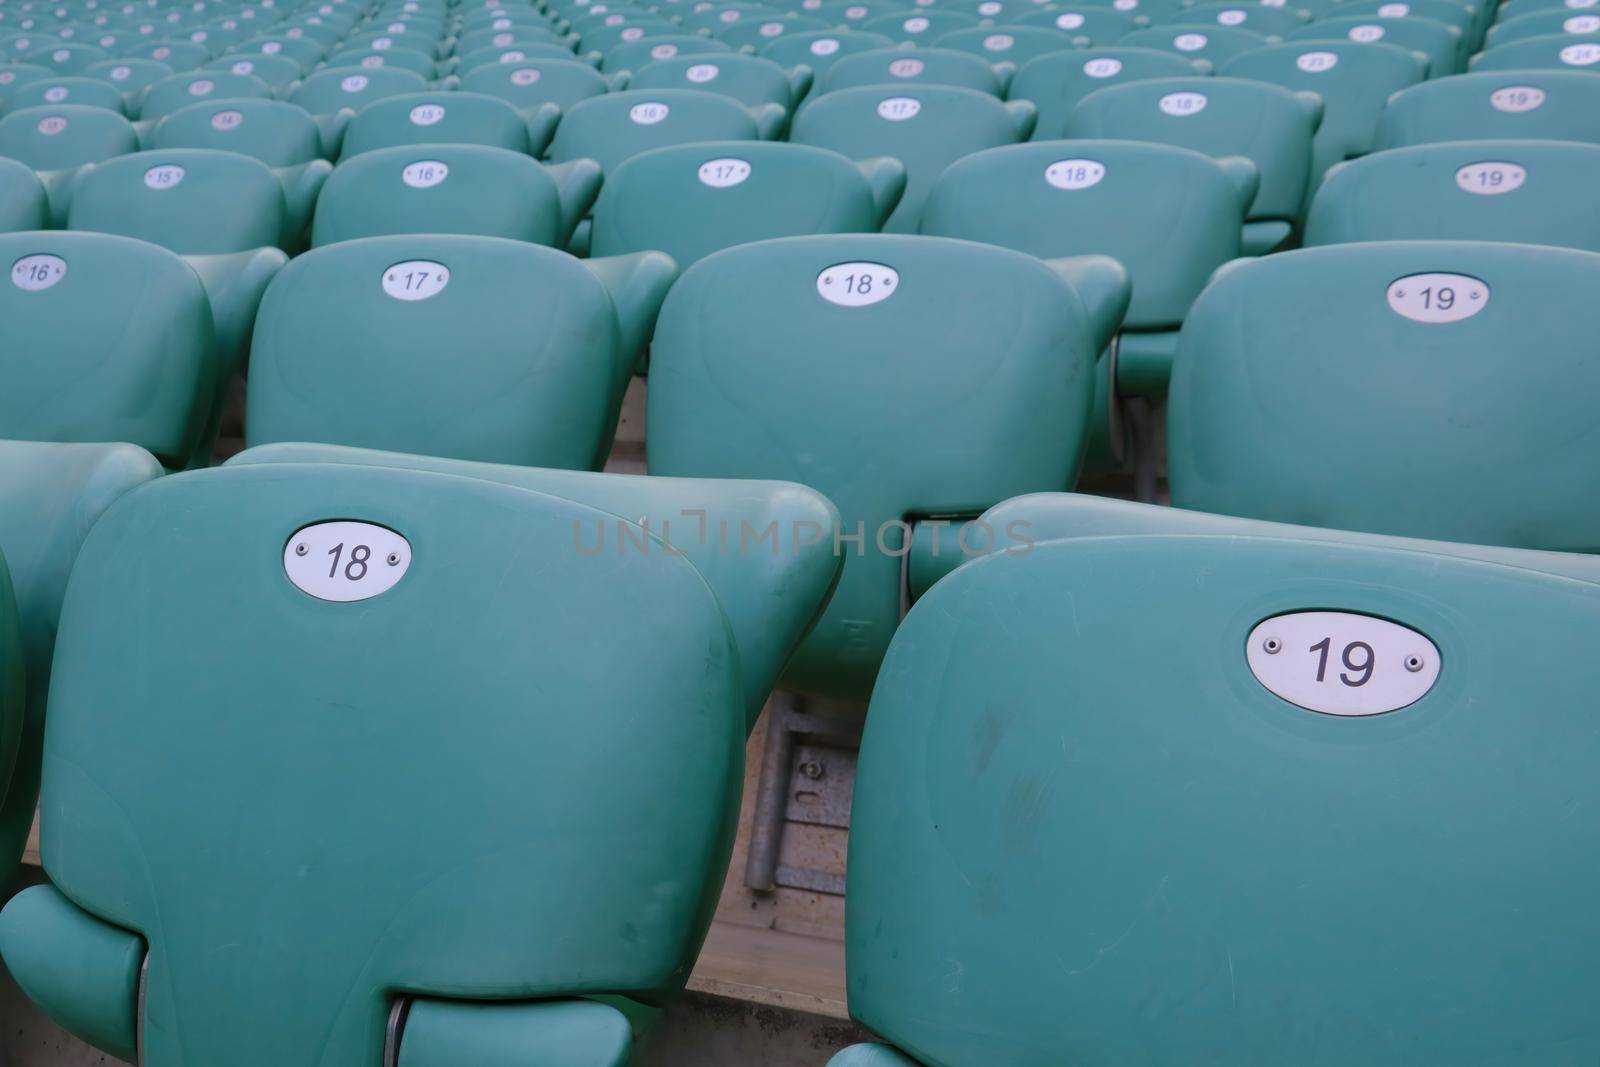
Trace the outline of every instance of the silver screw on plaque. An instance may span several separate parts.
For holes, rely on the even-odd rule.
[[[1276,637],[1267,637],[1263,643],[1263,648],[1266,653],[1271,654],[1277,654],[1281,649],[1281,642]]]

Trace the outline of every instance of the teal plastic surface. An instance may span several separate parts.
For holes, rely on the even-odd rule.
[[[935,43],[936,47],[973,55],[993,64],[1009,64],[1015,67],[1040,56],[1079,48],[1071,32],[1052,26],[1028,26],[1002,22],[998,25],[959,29],[941,36]]]
[[[896,84],[943,85],[963,87],[999,97],[1003,95],[1004,84],[993,64],[969,53],[942,47],[919,48],[911,55],[903,47],[887,47],[857,53],[836,61],[829,68],[821,89],[826,92],[863,86]]]
[[[525,154],[483,145],[437,144],[376,149],[342,161],[333,171],[318,200],[311,243],[318,246],[363,237],[407,233],[478,234],[564,247],[600,189],[601,177],[598,165],[588,159],[546,168]]]
[[[1012,250],[940,238],[864,235],[789,238],[726,249],[685,271],[663,308],[653,344],[649,395],[649,465],[653,475],[778,478],[812,486],[839,508],[842,527],[819,534],[844,558],[844,574],[828,609],[785,673],[784,687],[846,700],[864,700],[900,614],[902,520],[928,514],[971,514],[1020,491],[1068,487],[1076,477],[1090,417],[1095,359],[1119,324],[1129,293],[1126,274],[1112,260],[1096,257],[1047,264]],[[854,287],[861,265],[883,286],[885,266],[899,274],[888,298],[859,306],[838,305],[818,295],[821,286]],[[950,432],[957,411],[962,431]]]
[[[775,61],[786,67],[805,65],[811,68],[814,75],[814,90],[824,84],[827,73],[835,63],[861,52],[889,47],[894,43],[893,39],[883,34],[862,32],[858,30],[822,30],[780,36],[761,48],[759,54]]]
[[[138,141],[131,124],[122,115],[102,107],[64,104],[14,110],[0,120],[0,155],[20,162],[37,171],[67,171],[79,166],[138,150]]]
[[[1485,46],[1491,49],[1525,39],[1553,34],[1581,35],[1593,32],[1591,19],[1596,16],[1564,6],[1557,0],[1557,6],[1540,12],[1533,12],[1507,20],[1503,19],[1489,29]]]
[[[1600,217],[1589,198],[1595,174],[1600,173],[1600,146],[1558,141],[1473,141],[1416,146],[1389,150],[1347,163],[1330,173],[1309,209],[1305,237],[1306,246],[1380,240],[1477,240],[1554,245],[1600,252]]]
[[[659,252],[583,262],[552,248],[492,237],[426,234],[369,238],[321,247],[296,258],[274,281],[262,303],[254,335],[246,420],[246,444],[309,440],[489,462],[585,469],[603,462],[613,437],[617,406],[676,268]],[[472,324],[470,343],[463,344],[463,324]]]
[[[1134,17],[1117,10],[1108,5],[1081,4],[1051,5],[1016,16],[1017,24],[1050,26],[1068,33],[1075,45],[1082,48],[1112,45],[1139,26]]]
[[[563,497],[638,523],[687,558],[702,574],[722,605],[739,648],[747,729],[753,728],[785,662],[816,619],[836,583],[841,565],[828,540],[811,537],[816,529],[831,529],[839,514],[821,493],[793,483],[635,476],[489,464],[333,446],[289,443],[249,448],[229,460],[230,464],[300,462],[320,462],[420,469],[488,480]],[[620,539],[619,528],[612,522],[604,533],[598,525],[577,530],[578,543],[586,553],[611,555],[638,550],[636,541]]]
[[[960,29],[977,26],[979,21],[976,15],[947,8],[910,8],[890,11],[867,18],[859,25],[863,31],[882,34],[901,44],[929,45],[944,35]]]
[[[44,188],[31,168],[15,160],[0,158],[0,232],[43,229],[48,225],[50,213],[48,200]]]
[[[716,39],[723,41],[737,50],[756,50],[779,37],[831,29],[832,25],[828,21],[809,14],[803,15],[790,12],[758,18],[746,18],[716,32]]]
[[[606,52],[601,68],[608,73],[640,70],[645,66],[659,60],[693,56],[726,55],[734,50],[726,43],[717,39],[690,34],[671,34],[650,37],[620,45]]]
[[[551,1067],[625,1067],[632,1051],[632,1036],[628,1021],[616,1008],[592,1001],[570,1000],[498,1004],[418,999],[409,1004],[401,1037],[397,1067],[457,1067],[463,1063],[481,1067]]]
[[[1378,124],[1390,96],[1426,78],[1427,62],[1421,55],[1390,44],[1341,41],[1273,45],[1240,54],[1223,66],[1220,75],[1269,82],[1291,90],[1315,92],[1323,102],[1323,115],[1314,137],[1310,185],[1314,189],[1329,167],[1371,151]]]
[[[1193,61],[1205,61],[1215,68],[1244,52],[1277,42],[1266,35],[1246,29],[1223,26],[1183,26],[1161,25],[1130,33],[1118,43],[1123,47],[1149,48],[1172,52]]]
[[[561,114],[554,104],[546,104],[524,117],[507,100],[464,91],[416,93],[385,98],[365,106],[346,127],[340,157],[348,158],[373,149],[405,145],[444,143],[482,144],[537,156],[547,144]]]
[[[1529,38],[1496,46],[1474,57],[1470,68],[1476,72],[1536,69],[1571,70],[1593,73],[1600,62],[1600,32],[1580,36],[1557,34]]]
[[[1594,371],[1586,339],[1600,329],[1600,313],[1585,296],[1600,280],[1600,254],[1522,245],[1399,241],[1314,248],[1231,265],[1219,272],[1185,321],[1169,397],[1168,450],[1172,501],[1182,507],[1289,523],[1483,544],[1568,551],[1600,550],[1600,501],[1562,488],[1586,483],[1597,437],[1582,401]],[[1424,322],[1393,310],[1397,293]],[[1424,321],[1430,308],[1447,321]]]
[[[1463,34],[1458,28],[1421,17],[1382,18],[1371,15],[1352,15],[1340,17],[1324,17],[1290,33],[1287,37],[1293,41],[1322,41],[1345,40],[1386,43],[1422,53],[1428,58],[1430,75],[1435,78],[1458,73],[1463,69],[1466,56]]]
[[[5,111],[18,110],[56,103],[105,108],[120,114],[124,113],[126,99],[111,83],[89,76],[80,75],[71,77],[48,77],[14,88],[5,99]]]
[[[607,82],[592,66],[572,60],[547,59],[479,68],[463,76],[462,90],[505,99],[520,110],[536,109],[543,104],[552,103],[566,112],[579,102],[607,92]]]
[[[890,233],[915,233],[926,197],[938,175],[957,159],[983,149],[1028,139],[1037,113],[1025,100],[1002,103],[989,94],[951,86],[930,85],[878,86],[839,90],[809,101],[795,118],[790,140],[829,149],[858,161],[886,155],[899,160],[907,170],[906,190],[883,228]]]
[[[921,1067],[916,1062],[889,1046],[878,1044],[864,1044],[846,1047],[829,1060],[827,1067]]]
[[[243,58],[225,55],[205,64],[202,69],[215,70],[224,70],[240,74],[249,74],[259,78],[279,93],[286,93],[293,84],[301,79],[299,65],[287,57],[259,55]]]
[[[84,70],[83,76],[96,78],[106,81],[124,94],[125,102],[124,111],[135,103],[138,95],[145,87],[175,72],[168,64],[152,59],[118,58],[92,65]]]
[[[236,153],[207,149],[172,149],[127,154],[84,168],[77,178],[67,224],[70,229],[115,233],[158,244],[180,254],[219,254],[279,245],[285,228],[284,192],[276,174],[260,161]]]
[[[1432,80],[1411,87],[1392,98],[1381,119],[1374,146],[1378,149],[1433,142],[1484,139],[1547,139],[1600,143],[1600,80],[1581,72],[1543,70],[1477,73]]]
[[[174,254],[145,242],[110,235],[51,231],[0,235],[0,259],[14,279],[19,271],[36,280],[56,272],[50,261],[35,261],[35,268],[17,262],[28,256],[54,256],[66,266],[45,288],[0,285],[0,321],[6,322],[0,364],[0,435],[13,440],[56,441],[124,441],[142,446],[172,467],[188,463],[207,415],[218,359],[206,291],[192,270]]]
[[[1154,141],[1189,148],[1214,157],[1243,156],[1255,163],[1260,177],[1257,195],[1246,217],[1252,221],[1292,221],[1298,218],[1308,193],[1313,137],[1321,116],[1321,102],[1317,95],[1245,79],[1212,77],[1156,79],[1123,84],[1095,92],[1083,98],[1066,121],[1067,138],[1113,138]],[[1162,102],[1173,100],[1189,102],[1190,108],[1168,110]]]
[[[16,759],[0,811],[0,867],[9,873],[21,858],[35,815],[47,692],[60,607],[72,564],[84,537],[103,511],[128,491],[163,474],[160,464],[145,451],[133,445],[65,444],[0,440],[0,553],[8,563],[21,631],[26,683],[26,716]]]
[[[1162,21],[1168,25],[1238,27],[1266,36],[1282,36],[1309,21],[1308,13],[1300,8],[1286,6],[1276,7],[1255,3],[1208,2],[1180,9],[1167,15]],[[1360,0],[1346,0],[1347,3],[1356,3]]]
[[[1082,98],[1099,89],[1132,81],[1209,74],[1211,65],[1181,55],[1149,48],[1119,47],[1096,47],[1082,54],[1058,53],[1040,57],[1022,66],[1011,81],[1008,93],[1011,100],[1027,100],[1035,104],[1038,114],[1033,140],[1054,140],[1064,136],[1068,116]]]
[[[631,90],[683,89],[706,91],[728,96],[747,107],[775,104],[790,112],[811,88],[812,72],[808,66],[786,70],[774,61],[756,56],[732,54],[725,56],[683,56],[658,60],[638,69],[626,83]]]
[[[780,130],[787,114],[779,106],[769,105],[751,111],[725,96],[693,90],[665,89],[610,93],[583,100],[563,116],[549,150],[549,158],[556,163],[585,157],[597,161],[608,175],[630,157],[649,149],[700,141],[772,139]]]
[[[304,109],[286,102],[263,100],[236,100],[217,104],[201,103],[188,106],[163,118],[149,135],[147,147],[160,149],[179,148],[210,148],[236,152],[254,157],[274,168],[287,167],[331,155],[324,145],[318,125]]]
[[[699,143],[652,150],[630,158],[610,176],[595,207],[590,253],[599,257],[654,249],[670,255],[682,270],[722,248],[771,238],[826,233],[876,232],[896,204],[905,184],[905,169],[894,159],[881,158],[857,164],[834,152],[799,144],[744,141]]]
[[[332,67],[319,71],[303,81],[287,96],[288,101],[314,114],[324,114],[348,108],[356,112],[374,101],[393,96],[421,93],[428,89],[428,83],[421,74],[395,65],[375,68]]]
[[[0,913],[0,949],[24,993],[60,1027],[89,1044],[127,1063],[138,1063],[137,1029],[139,976],[146,954],[142,938],[85,914],[48,883],[24,889]]]
[[[1011,1063],[1060,1063],[1064,1049],[1083,1062],[1367,1064],[1581,1062],[1597,1051],[1585,1020],[1600,927],[1584,891],[1595,858],[1561,813],[1600,803],[1588,711],[1598,676],[1583,642],[1600,620],[1597,586],[1492,564],[1389,549],[1239,537],[1116,537],[1046,543],[1023,555],[998,554],[959,569],[913,607],[890,650],[867,719],[852,814],[847,935],[850,1006],[856,1019],[931,1067]],[[1249,673],[1245,640],[1260,620],[1300,610],[1339,610],[1394,620],[1427,636],[1439,650],[1439,679],[1419,701],[1392,713],[1353,718],[1315,714],[1275,696]]]
[[[139,117],[144,121],[157,120],[193,103],[237,99],[270,99],[274,93],[266,82],[252,74],[241,74],[224,71],[205,71],[177,74],[152,84],[146,89],[140,106]]]
[[[475,479],[389,469],[277,464],[194,472],[152,482],[106,514],[84,544],[62,613],[43,791],[43,862],[54,883],[85,913],[144,937],[149,947],[142,1034],[144,1064],[379,1063],[393,993],[499,1001],[610,993],[657,1003],[683,986],[720,888],[738,803],[744,733],[736,656],[720,606],[689,562],[662,553],[587,557],[573,550],[573,525],[606,517],[579,504]],[[353,604],[313,598],[285,577],[286,546],[308,523],[361,519],[400,533],[414,557],[393,589]],[[543,610],[561,622],[552,630],[534,620]],[[641,716],[638,693],[650,692],[652,713]],[[194,672],[196,655],[215,668]]]
[[[1175,328],[1217,267],[1239,256],[1244,213],[1255,195],[1257,176],[1254,164],[1240,156],[1216,160],[1189,149],[1127,141],[1084,140],[1007,146],[969,155],[946,169],[929,196],[921,226],[923,233],[1003,245],[1046,259],[1088,254],[1110,255],[1128,271],[1134,291],[1123,325],[1130,328]]]

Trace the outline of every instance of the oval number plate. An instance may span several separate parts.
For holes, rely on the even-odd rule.
[[[1275,616],[1256,625],[1247,639],[1247,663],[1256,680],[1280,698],[1307,710],[1335,716],[1365,716],[1389,713],[1415,703],[1433,687],[1440,673],[1440,652],[1430,639],[1412,629],[1373,616],[1337,611],[1303,611]]]
[[[395,531],[374,524],[354,521],[330,521],[302,527],[290,538],[284,549],[284,569],[291,583],[309,595],[322,600],[342,603],[368,599],[386,592],[398,583],[408,570],[412,555],[410,543]]]

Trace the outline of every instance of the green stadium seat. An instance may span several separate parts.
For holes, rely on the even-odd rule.
[[[62,43],[58,45],[45,47],[28,54],[27,61],[49,68],[59,75],[78,74],[90,66],[109,58],[108,52],[92,45]]]
[[[1187,59],[1179,54],[1148,48],[1125,48],[1119,47],[1086,49],[1082,54],[1058,53],[1040,57],[1022,66],[1011,81],[1008,93],[1010,99],[1032,101],[1038,109],[1038,118],[1033,135],[1033,140],[1055,140],[1063,136],[1068,116],[1083,97],[1102,88],[1134,81],[1209,74],[1210,63]]]
[[[196,69],[214,57],[205,45],[187,41],[159,40],[149,42],[125,53],[123,58],[135,59],[140,58],[155,60],[166,64],[178,72]]]
[[[1039,56],[1080,49],[1071,32],[1053,27],[1001,24],[996,26],[959,29],[941,36],[935,43],[938,48],[967,53],[994,64],[1009,64],[1015,68]]]
[[[454,61],[454,72],[463,75],[486,66],[515,64],[531,59],[556,60],[569,60],[577,58],[571,50],[562,44],[514,42],[509,45],[500,47],[492,46],[458,54]]]
[[[638,91],[669,89],[699,90],[727,96],[749,108],[775,103],[790,113],[810,89],[813,75],[810,67],[802,66],[787,70],[772,60],[750,55],[731,54],[724,56],[683,56],[655,61],[635,71],[626,79],[626,89]]]
[[[1600,6],[1600,0],[1508,0],[1496,10],[1496,23],[1502,24],[1526,14],[1559,9],[1574,13],[1593,12]]]
[[[849,88],[901,84],[958,86],[998,97],[1004,96],[1005,83],[994,64],[972,54],[940,47],[919,48],[910,50],[900,47],[888,47],[849,55],[831,65],[821,86],[822,93]]]
[[[1474,72],[1547,69],[1556,70],[1575,70],[1590,73],[1600,72],[1600,32],[1580,36],[1558,34],[1529,38],[1496,46],[1476,56],[1470,65]]]
[[[685,31],[679,24],[645,16],[631,18],[618,24],[598,27],[582,34],[579,49],[583,53],[595,52],[603,54],[621,44],[635,42],[650,36],[677,34]]]
[[[50,207],[45,189],[32,169],[17,161],[0,157],[0,233],[46,229],[50,221]]]
[[[399,67],[386,66],[377,68],[331,67],[319,71],[300,82],[285,98],[291,103],[303,108],[314,116],[327,115],[346,110],[357,112],[375,101],[395,96],[423,93],[430,87],[426,78],[416,72]]]
[[[1328,41],[1347,40],[1363,43],[1383,42],[1421,53],[1428,58],[1430,76],[1435,78],[1460,72],[1465,66],[1466,46],[1463,34],[1455,27],[1420,17],[1385,18],[1370,16],[1324,17],[1289,33],[1287,39],[1293,41]]]
[[[732,2],[718,2],[709,4],[695,3],[682,18],[682,25],[691,32],[706,32],[714,34],[744,19],[767,19],[782,13],[775,7],[758,3]]]
[[[447,473],[497,482],[573,500],[628,519],[683,554],[702,574],[723,605],[739,647],[746,729],[753,728],[784,664],[813,621],[837,579],[841,562],[827,542],[811,540],[809,530],[832,527],[838,513],[822,494],[792,483],[634,476],[480,463],[328,445],[289,443],[250,448],[229,459],[228,465],[307,462],[393,467]],[[747,521],[755,532],[764,533],[776,518],[775,552],[722,552],[718,533],[725,522],[736,539]],[[590,524],[579,531],[576,543],[585,553],[633,551],[638,541],[617,541],[617,527],[605,534]],[[706,519],[704,537],[698,520]]]
[[[61,104],[105,108],[120,114],[124,113],[126,105],[124,94],[116,89],[111,83],[89,76],[56,77],[52,76],[16,88],[6,96],[5,111]]]
[[[812,234],[877,232],[894,208],[905,186],[905,169],[894,159],[881,158],[856,163],[834,152],[799,144],[748,142],[703,142],[652,150],[630,158],[609,177],[594,210],[590,252],[601,257],[656,249],[671,256],[681,270],[723,248],[772,238]]]
[[[581,101],[608,92],[607,80],[590,65],[574,60],[547,59],[478,68],[464,75],[461,82],[461,90],[504,99],[524,114],[532,114],[545,104],[554,104],[565,113]]]
[[[795,120],[790,140],[830,149],[858,161],[887,155],[898,160],[907,168],[906,190],[884,227],[885,232],[904,233],[916,232],[925,198],[937,177],[950,163],[975,151],[1028,139],[1037,113],[1028,101],[1000,102],[990,95],[965,88],[935,85],[878,86],[843,89],[808,101]]]
[[[344,134],[340,156],[345,158],[378,148],[406,145],[445,143],[482,144],[538,156],[545,148],[561,115],[557,106],[548,103],[525,117],[508,102],[497,97],[458,91],[434,91],[388,97],[367,105],[349,123]]]
[[[900,43],[927,45],[953,31],[978,25],[979,19],[973,15],[947,8],[941,9],[918,8],[909,10],[890,11],[864,20],[859,27],[866,32],[883,34]]]
[[[546,168],[525,154],[488,146],[439,144],[421,148],[405,146],[374,150],[340,162],[323,188],[317,204],[312,243],[318,246],[365,237],[412,233],[472,234],[505,238],[565,248],[577,225],[592,205],[602,183],[599,165],[585,159]]]
[[[268,84],[276,94],[286,93],[302,76],[298,64],[289,57],[257,55],[242,58],[226,55],[208,62],[200,69],[207,70],[222,70],[237,74],[253,75]]]
[[[866,20],[890,12],[901,12],[911,10],[914,5],[897,1],[886,3],[869,0],[819,0],[815,7],[808,9],[836,29],[841,28],[857,31]]]
[[[199,278],[179,256],[144,241],[97,233],[34,232],[0,236],[0,261],[8,264],[8,283],[0,287],[0,319],[7,327],[0,339],[0,437],[16,440],[79,442],[124,441],[147,449],[169,467],[184,467],[195,460],[222,354],[216,346],[207,294]]]
[[[1596,929],[1585,887],[1592,859],[1569,814],[1600,804],[1589,710],[1600,677],[1581,647],[1600,620],[1596,585],[1526,566],[1439,555],[1403,544],[1328,543],[1223,530],[1212,536],[1066,536],[960,567],[913,608],[897,633],[874,692],[856,774],[848,861],[847,964],[851,1016],[889,1043],[842,1052],[831,1067],[1061,1063],[1065,1051],[1082,1063],[1497,1063],[1530,1049],[1579,1063],[1598,1050],[1587,1026]]]
[[[1581,71],[1484,72],[1428,81],[1400,92],[1390,101],[1383,114],[1374,143],[1376,149],[1445,141],[1484,139],[1546,139],[1600,143],[1600,82]]]
[[[1242,53],[1277,42],[1272,38],[1250,30],[1221,26],[1180,26],[1160,25],[1130,33],[1118,43],[1119,47],[1148,48],[1172,52],[1190,59],[1209,63],[1213,69]]]
[[[1456,28],[1462,35],[1462,48],[1469,54],[1479,42],[1477,6],[1457,0],[1345,0],[1335,8],[1339,16],[1361,16],[1369,18],[1388,19],[1413,17],[1431,20]]]
[[[1017,17],[1015,21],[1020,25],[1049,26],[1067,33],[1077,47],[1088,48],[1111,45],[1138,27],[1134,17],[1107,6],[1050,4]]]
[[[14,591],[16,614],[10,625],[20,622],[20,658],[16,655],[15,628],[0,644],[7,649],[0,672],[6,745],[15,745],[16,759],[0,809],[0,867],[14,873],[30,833],[36,809],[47,694],[60,607],[74,559],[83,540],[103,512],[127,492],[163,474],[161,466],[146,451],[129,444],[66,444],[0,440],[0,576],[10,566],[10,584],[0,596],[0,617],[10,610]],[[11,732],[18,686],[25,682],[25,717],[19,741]],[[20,674],[8,676],[9,671],[26,664]]]
[[[758,50],[764,45],[783,36],[833,29],[832,24],[823,19],[803,14],[789,13],[761,19],[744,19],[732,25],[716,31],[716,38],[727,43],[736,50]]]
[[[327,58],[327,67],[353,67],[366,70],[394,68],[408,70],[430,81],[438,75],[439,64],[431,55],[405,48],[396,48],[380,51],[368,49],[351,48],[338,50]]]
[[[1310,92],[1296,92],[1271,84],[1237,78],[1193,77],[1132,82],[1097,91],[1081,100],[1066,122],[1067,137],[1147,140],[1190,148],[1214,157],[1241,156],[1254,162],[1261,178],[1256,198],[1246,218],[1245,245],[1248,254],[1267,253],[1289,238],[1307,200],[1314,134],[1321,117],[1321,99]]]
[[[1489,28],[1486,44],[1491,49],[1525,39],[1555,34],[1586,35],[1600,32],[1600,13],[1581,13],[1562,6],[1544,11],[1531,13],[1506,21],[1502,21]]]
[[[1081,461],[1092,399],[1094,361],[1116,330],[1130,294],[1126,272],[1103,257],[1046,263],[1009,249],[932,237],[845,235],[788,238],[735,247],[697,262],[675,285],[662,310],[652,343],[648,419],[651,474],[723,478],[780,477],[812,486],[839,506],[842,528],[816,533],[845,556],[844,573],[830,606],[786,670],[783,687],[842,700],[864,701],[900,614],[903,520],[976,512],[1017,493],[1071,485]],[[945,414],[959,412],[960,433],[952,434]]]
[[[148,135],[147,148],[215,148],[251,156],[275,168],[298,166],[333,155],[337,142],[330,146],[321,127],[305,109],[282,101],[260,100],[237,100],[218,103],[196,103],[165,116]]]
[[[1600,500],[1562,490],[1588,476],[1588,415],[1580,402],[1592,371],[1586,341],[1600,317],[1584,296],[1600,279],[1600,254],[1542,247],[1474,242],[1390,242],[1313,248],[1231,265],[1218,273],[1186,318],[1169,394],[1168,449],[1172,501],[1180,507],[1304,525],[1512,547],[1587,552],[1600,547]],[[1374,387],[1381,380],[1415,384],[1401,388]],[[1295,448],[1271,445],[1291,433]],[[1295,300],[1293,315],[1283,315],[1284,300]]]
[[[43,795],[43,860],[54,884],[13,899],[0,922],[0,944],[11,972],[47,1013],[114,1056],[160,1066],[195,1060],[228,1064],[505,1062],[532,1047],[575,1063],[621,1065],[631,1050],[629,1013],[650,1015],[685,984],[723,880],[736,818],[744,736],[744,692],[736,641],[721,602],[691,562],[662,551],[586,556],[575,550],[574,529],[619,517],[568,499],[475,478],[378,467],[273,464],[200,472],[154,482],[107,515],[85,541],[62,614]],[[573,637],[530,640],[530,605],[555,611]],[[747,510],[784,516],[795,487],[774,486]],[[261,804],[293,765],[292,787]],[[627,657],[593,641],[601,626]],[[639,718],[639,692],[662,713]],[[344,562],[326,579],[330,549]],[[383,654],[351,656],[369,641]]]
[[[10,99],[21,89],[35,82],[56,77],[55,73],[47,68],[33,64],[13,62],[0,65],[0,105],[9,106]]]
[[[650,37],[617,46],[605,54],[601,68],[608,73],[638,70],[650,63],[681,57],[726,55],[734,51],[732,47],[718,39],[689,34],[675,34]]]
[[[1600,216],[1592,209],[1589,194],[1594,174],[1600,173],[1600,145],[1550,141],[1476,141],[1423,145],[1386,151],[1344,164],[1329,174],[1309,209],[1305,238],[1306,246],[1380,240],[1472,240],[1551,245],[1600,252]]]
[[[813,70],[815,86],[823,84],[832,66],[846,57],[869,51],[891,47],[895,42],[885,35],[851,30],[828,30],[782,35],[761,48],[759,54],[786,67],[805,65]]]
[[[1257,189],[1256,166],[1241,157],[1214,159],[1189,149],[1140,142],[1083,140],[1033,143],[986,150],[957,161],[944,172],[931,191],[922,219],[922,233],[1000,245],[1046,259],[1095,254],[1112,257],[1128,271],[1133,293],[1114,354],[1117,363],[1105,369],[1116,376],[1122,393],[1152,396],[1164,394],[1178,340],[1177,328],[1216,268],[1240,256],[1244,217]]]
[[[781,130],[787,116],[782,108],[771,104],[750,110],[722,95],[695,90],[665,89],[661,90],[613,92],[578,102],[562,119],[549,149],[549,160],[560,163],[585,158],[597,161],[605,173],[611,173],[629,157],[650,149],[691,142],[731,140],[771,140]]]
[[[485,48],[504,48],[515,47],[520,42],[534,42],[565,47],[563,39],[546,25],[525,25],[498,28],[489,26],[463,33],[456,42],[455,50],[458,55],[464,55]]]
[[[315,441],[487,462],[583,469],[600,465],[610,449],[621,398],[676,270],[668,256],[650,253],[583,262],[555,249],[500,238],[434,234],[378,237],[323,246],[296,258],[274,281],[262,303],[253,340],[245,429],[247,445],[287,441]],[[440,418],[445,411],[471,412],[471,418]]]
[[[273,89],[255,75],[216,71],[198,71],[178,74],[152,84],[145,90],[138,117],[144,121],[158,120],[175,111],[199,102],[242,99],[273,99]]]
[[[1170,14],[1163,20],[1166,24],[1181,25],[1200,25],[1242,28],[1267,36],[1282,36],[1308,22],[1307,13],[1295,7],[1283,6],[1269,6],[1256,2],[1237,3],[1211,2],[1180,9]],[[1353,5],[1361,0],[1344,0]]]
[[[230,50],[234,54],[244,56],[256,54],[285,56],[300,63],[303,71],[309,73],[325,59],[327,50],[317,43],[307,39],[268,34],[249,39]]]
[[[1310,184],[1314,189],[1329,167],[1371,151],[1377,127],[1390,96],[1425,79],[1428,65],[1420,54],[1381,42],[1364,44],[1346,40],[1314,43],[1287,43],[1241,53],[1219,70],[1221,76],[1269,82],[1290,90],[1315,92],[1323,101],[1324,111],[1314,139]]]
[[[0,119],[0,154],[35,170],[49,197],[52,220],[63,220],[70,205],[73,178],[81,166],[137,150],[139,145],[133,126],[119,113],[106,108],[65,104],[19,109]]]

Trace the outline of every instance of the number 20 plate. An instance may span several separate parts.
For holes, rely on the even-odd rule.
[[[373,598],[393,588],[407,572],[412,556],[411,546],[403,536],[385,527],[358,521],[330,521],[302,527],[290,538],[284,549],[284,569],[291,583],[310,596],[326,601],[351,602]]]
[[[1440,671],[1440,652],[1429,638],[1404,626],[1371,616],[1349,612],[1308,611],[1278,615],[1259,623],[1247,637],[1247,661],[1252,674],[1264,687],[1288,702],[1311,711],[1338,716],[1369,716],[1395,711],[1417,702],[1434,686]]]

